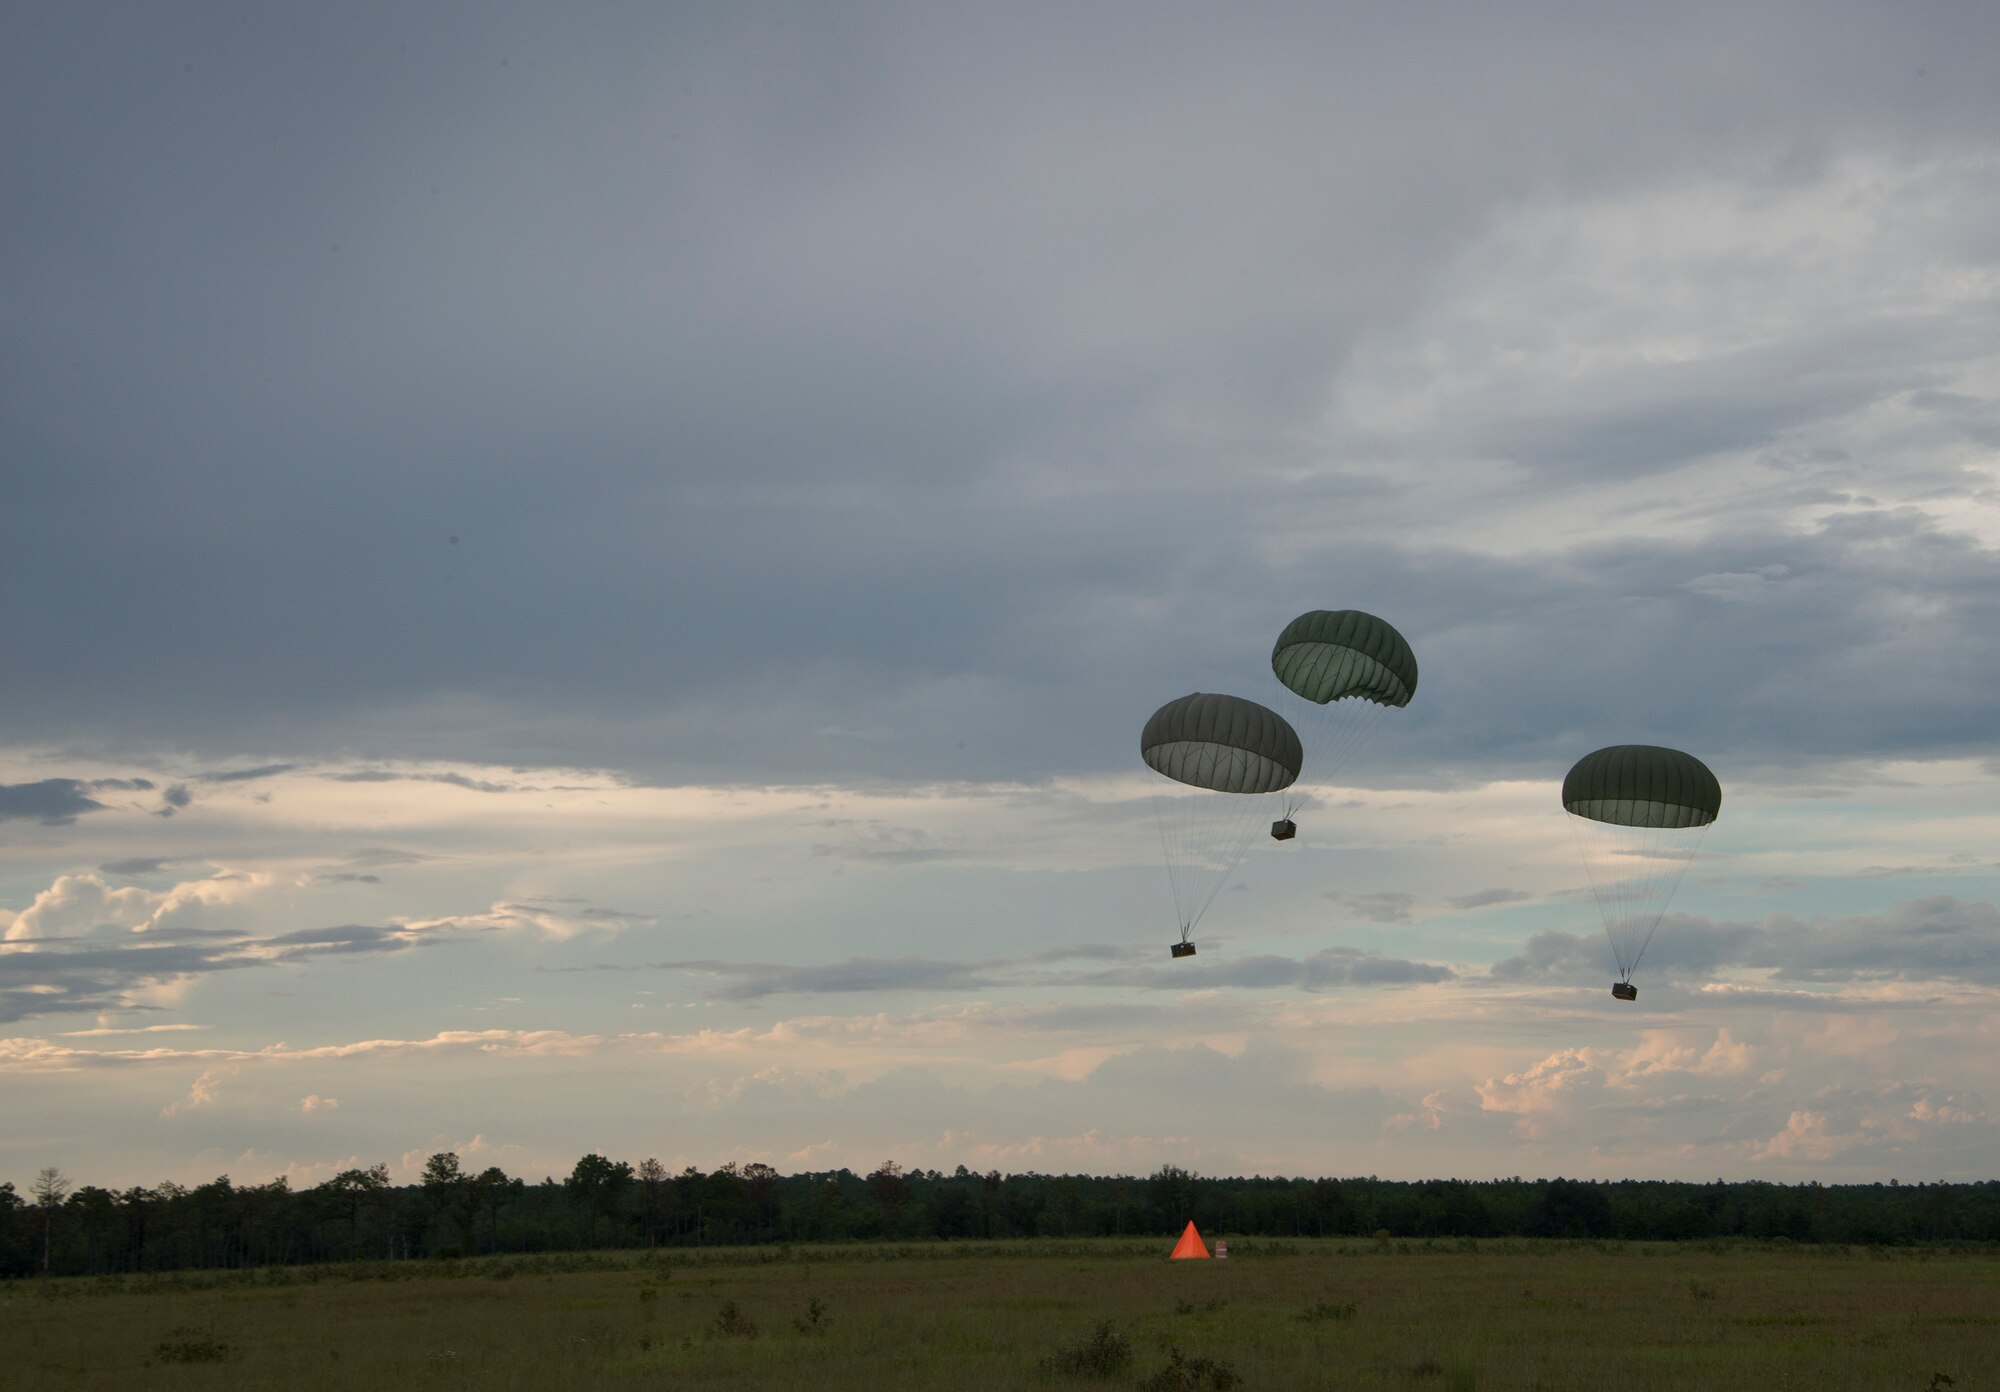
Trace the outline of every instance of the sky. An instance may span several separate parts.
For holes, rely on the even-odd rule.
[[[1987,3],[810,5],[144,5],[65,0],[0,15],[0,1105],[0,1180],[56,1165],[76,1183],[313,1182],[378,1161],[407,1182],[438,1149],[537,1180],[592,1150],[637,1163],[1065,1172],[1917,1181],[2000,1172],[2000,717],[2000,10]],[[1422,681],[1348,764],[1303,781],[1297,840],[1252,844],[1181,959],[1139,729],[1156,706],[1195,689],[1285,706],[1268,654],[1287,620],[1316,608],[1365,608],[1407,635]],[[1716,771],[1726,798],[1624,1002],[1558,787],[1574,759],[1618,742],[1686,748]]]

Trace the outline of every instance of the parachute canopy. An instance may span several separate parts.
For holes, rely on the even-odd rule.
[[[1299,615],[1283,629],[1272,651],[1272,668],[1285,687],[1319,705],[1355,696],[1383,706],[1406,707],[1417,688],[1418,672],[1415,656],[1405,638],[1385,620],[1359,610],[1318,610]]]
[[[1309,704],[1299,709],[1307,753],[1300,789],[1288,800],[1284,821],[1273,828],[1273,836],[1284,840],[1293,814],[1305,800],[1300,793],[1329,789],[1336,774],[1369,740],[1387,711],[1409,705],[1418,683],[1417,663],[1409,644],[1389,622],[1360,610],[1315,610],[1300,615],[1284,627],[1272,649],[1272,671],[1289,691]]]
[[[1289,723],[1275,712],[1247,699],[1228,695],[1195,692],[1162,706],[1147,722],[1141,736],[1141,754],[1148,766],[1172,779],[1196,787],[1237,794],[1259,794],[1288,788],[1298,777],[1303,761],[1301,741]]]
[[[1577,762],[1563,781],[1562,802],[1567,811],[1596,822],[1629,827],[1681,829],[1707,826],[1718,817],[1722,795],[1718,779],[1699,759],[1678,750],[1648,745],[1617,745],[1595,751]]]

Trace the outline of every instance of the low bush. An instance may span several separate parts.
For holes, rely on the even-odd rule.
[[[168,1337],[154,1347],[154,1357],[158,1362],[191,1364],[226,1361],[229,1353],[229,1346],[215,1338],[213,1332],[184,1326],[172,1331]]]
[[[1090,1335],[1072,1344],[1061,1347],[1038,1362],[1037,1371],[1042,1377],[1109,1378],[1121,1374],[1132,1364],[1133,1352],[1130,1338],[1114,1331],[1111,1320],[1099,1321]]]
[[[1355,1303],[1336,1304],[1323,1299],[1297,1316],[1300,1321],[1310,1323],[1345,1320],[1353,1318],[1356,1312]]]
[[[753,1338],[759,1334],[759,1326],[743,1314],[734,1300],[725,1300],[719,1310],[714,1325],[716,1332],[724,1335]]]
[[[805,1335],[824,1335],[830,1325],[825,1304],[816,1297],[810,1297],[806,1312],[803,1316],[795,1317],[792,1322],[798,1333]]]
[[[1225,1361],[1196,1356],[1190,1357],[1177,1347],[1169,1347],[1169,1364],[1150,1377],[1142,1379],[1138,1385],[1142,1392],[1227,1392],[1238,1385],[1241,1379],[1232,1365]]]

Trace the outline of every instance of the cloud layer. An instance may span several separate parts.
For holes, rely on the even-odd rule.
[[[806,1162],[1461,1173],[1978,1175],[1995,1150],[1976,1060],[1993,1056],[2000,657],[2000,12],[1989,5],[1516,6],[1124,7],[656,7],[557,17],[532,6],[363,4],[307,16],[46,7],[0,20],[0,250],[0,1064],[25,1091],[0,1167],[307,1174],[436,1142],[554,1171],[578,1147]],[[1411,638],[1424,679],[1332,786],[1314,777],[1295,842],[1254,846],[1202,928],[1200,956],[1176,962],[1137,728],[1161,701],[1197,688],[1286,702],[1267,669],[1277,629],[1314,606],[1372,609]],[[1728,807],[1648,955],[1637,1009],[1616,1004],[1552,785],[1581,752],[1628,740],[1688,746],[1723,778]]]

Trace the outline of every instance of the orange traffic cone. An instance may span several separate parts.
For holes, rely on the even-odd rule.
[[[1196,1228],[1194,1223],[1191,1219],[1170,1255],[1169,1259],[1208,1259],[1211,1255]]]

